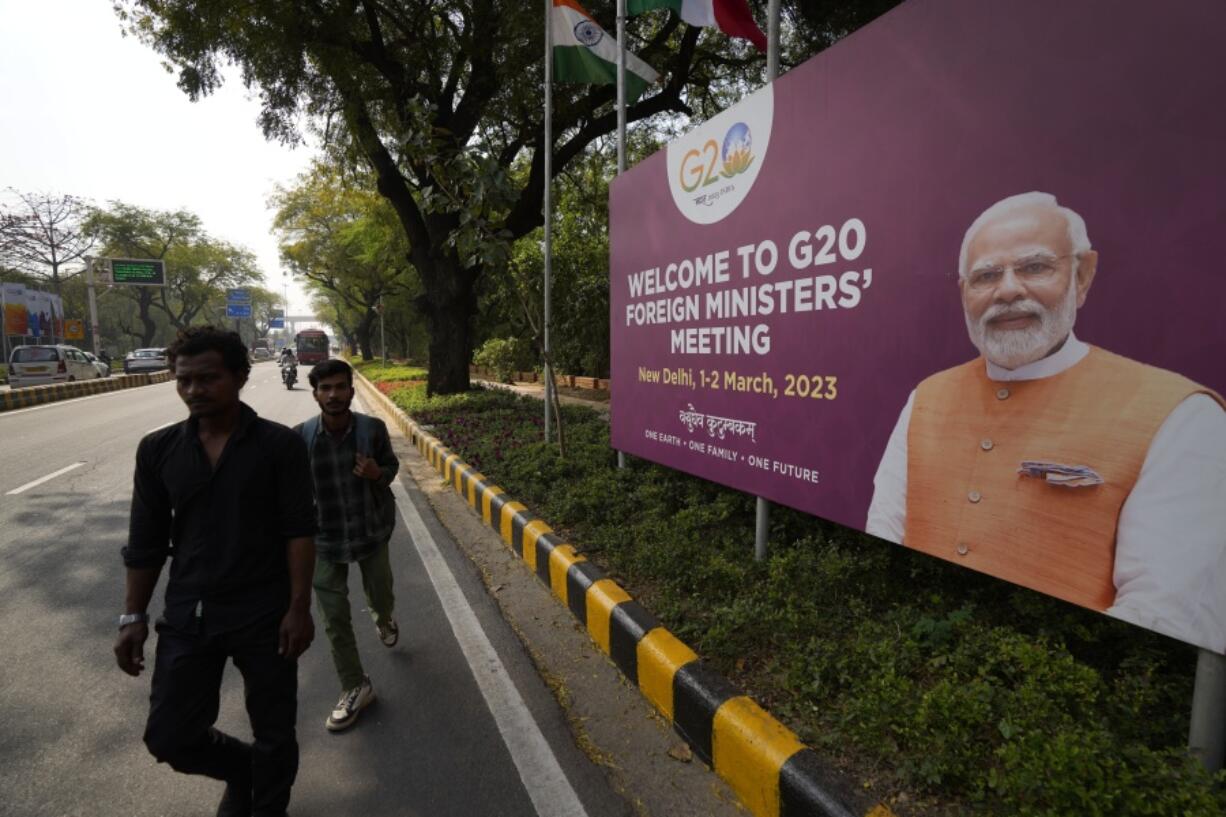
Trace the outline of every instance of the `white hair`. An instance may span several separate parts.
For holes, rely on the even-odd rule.
[[[1044,192],[1033,191],[1007,197],[993,204],[977,217],[967,230],[962,241],[959,259],[959,279],[967,276],[968,254],[970,244],[976,232],[989,221],[1014,211],[1036,206],[1044,206],[1052,208],[1065,218],[1072,247],[1075,258],[1090,250],[1091,246],[1084,219],[1077,213],[1068,207],[1060,206],[1055,196]]]

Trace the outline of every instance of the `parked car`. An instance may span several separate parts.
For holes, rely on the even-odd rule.
[[[90,352],[84,352],[85,357],[97,368],[100,377],[110,377],[111,373],[111,367],[108,363],[98,358]]]
[[[146,373],[169,369],[168,360],[165,348],[145,348],[132,351],[125,358],[123,366],[125,374]]]
[[[252,356],[255,361],[269,360],[272,358],[272,354],[268,348],[261,346],[256,346],[252,351]]]
[[[64,345],[31,345],[17,347],[12,350],[9,361],[8,378],[11,387],[15,388],[91,379],[101,376],[100,370],[86,357],[85,353],[75,347]]]

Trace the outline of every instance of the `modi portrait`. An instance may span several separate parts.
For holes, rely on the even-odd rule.
[[[1181,375],[1115,353],[1075,334],[1076,315],[1092,303],[1094,288],[1110,287],[1112,259],[1098,257],[1083,217],[1048,193],[1030,192],[1005,198],[988,207],[967,228],[958,257],[957,291],[975,358],[923,379],[904,404],[877,469],[866,531],[920,551],[1219,652],[1226,652],[1226,405],[1219,394]]]

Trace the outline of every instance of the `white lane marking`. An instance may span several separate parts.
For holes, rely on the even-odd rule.
[[[127,389],[123,389],[77,398],[53,402],[15,410],[0,411],[0,419],[35,411],[53,408],[73,403],[101,398],[118,396],[132,393],[146,387],[135,387]],[[167,384],[150,384],[154,387]]]
[[[403,485],[397,480],[392,485],[399,509],[457,640],[521,778],[525,789],[539,817],[586,817],[587,813],[472,610],[438,547]]]
[[[86,462],[78,462],[59,470],[7,492],[7,495],[18,495],[30,489],[38,486],[82,466]]]

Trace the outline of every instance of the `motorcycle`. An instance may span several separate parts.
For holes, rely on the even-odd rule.
[[[297,365],[296,361],[287,361],[281,363],[281,374],[283,382],[288,390],[292,390],[297,379]]]

